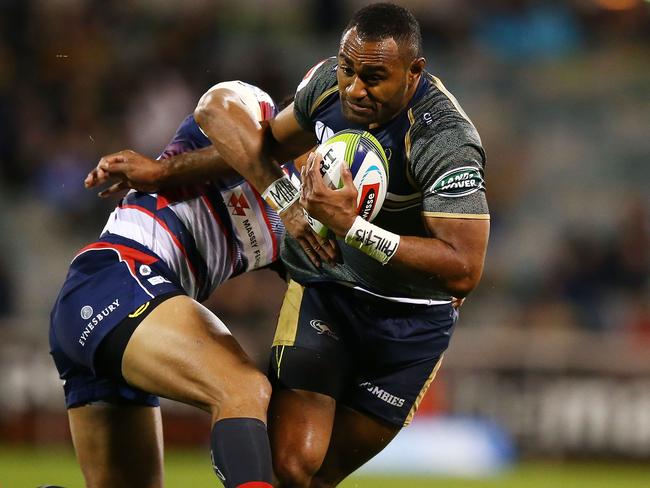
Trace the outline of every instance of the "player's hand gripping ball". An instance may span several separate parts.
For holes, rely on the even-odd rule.
[[[370,132],[350,129],[338,132],[326,141],[319,145],[315,152],[322,156],[320,171],[326,184],[333,188],[341,188],[343,184],[341,176],[341,164],[347,164],[350,168],[354,183],[358,192],[357,201],[357,214],[366,220],[371,221],[377,216],[383,204],[388,186],[388,161],[384,150],[376,138]],[[307,215],[307,219],[316,233],[323,237],[327,237],[328,229],[318,221]]]

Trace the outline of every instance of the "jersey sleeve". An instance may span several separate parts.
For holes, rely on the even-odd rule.
[[[230,90],[236,93],[245,107],[247,108],[257,121],[261,121],[271,119],[276,115],[277,111],[276,107],[270,95],[258,87],[238,80],[221,82],[211,87],[207,92],[222,88]]]
[[[484,170],[485,166],[485,154],[475,127],[469,122],[462,119],[445,123],[443,128],[425,126],[414,132],[411,143],[410,164],[412,175],[422,192],[423,204],[423,211],[426,216],[439,217],[489,219],[489,212],[485,192]]]
[[[193,114],[189,114],[181,123],[178,128],[172,139],[157,159],[167,159],[184,152],[196,150],[211,145],[210,141],[202,131],[194,119]]]
[[[314,128],[314,124],[311,118],[312,109],[322,94],[332,87],[336,85],[336,71],[337,63],[336,58],[332,57],[320,62],[310,69],[297,87],[294,103],[294,114],[298,122],[303,129],[311,132]]]

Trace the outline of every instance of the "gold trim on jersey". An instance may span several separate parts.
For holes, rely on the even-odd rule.
[[[299,313],[303,294],[304,288],[292,279],[289,283],[281,308],[276,330],[272,345],[275,346],[293,346],[297,335]]]
[[[395,212],[422,205],[422,194],[418,192],[407,195],[399,195],[388,192],[382,206],[382,211]]]
[[[136,318],[146,311],[150,305],[150,301],[149,301],[139,307],[132,313],[127,316],[130,318]]]
[[[410,185],[414,188],[418,188],[418,184],[417,184],[413,175],[411,171],[411,166],[410,162],[411,156],[411,130],[415,122],[415,118],[413,114],[413,110],[411,107],[407,112],[407,116],[410,124],[409,128],[406,133],[404,138],[405,146],[405,154],[406,158],[405,163],[405,172],[406,178]]]
[[[428,390],[431,384],[435,378],[444,358],[444,354],[442,354],[433,369],[431,374],[424,384],[413,405],[409,413],[404,422],[403,426],[406,426],[410,424],[424,396]]]
[[[423,211],[422,215],[426,217],[441,218],[461,219],[482,220],[490,220],[490,214],[475,214],[455,213],[437,212]]]
[[[415,200],[420,200],[422,196],[421,192],[416,192],[406,195],[402,195],[390,192],[387,192],[386,196],[386,200],[393,201],[391,202],[400,203],[409,202]]]
[[[401,212],[407,210],[414,208],[421,207],[421,202],[416,202],[418,203],[413,203],[411,204],[393,207],[389,207],[384,205],[382,205],[382,212],[393,213]]]
[[[473,127],[474,125],[469,117],[462,108],[453,94],[449,92],[440,79],[433,75],[429,74],[434,85],[451,101],[455,108],[463,118],[467,120]]]
[[[312,116],[315,111],[322,102],[329,96],[333,93],[338,91],[338,84],[337,84],[327,90],[320,95],[312,105],[310,109],[310,116]]]
[[[409,120],[410,125],[404,137],[405,149],[405,153],[407,161],[410,160],[411,146],[411,141],[410,132],[413,125],[415,121],[413,114],[412,109],[407,110],[407,116]]]

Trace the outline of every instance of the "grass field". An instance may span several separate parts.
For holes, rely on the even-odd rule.
[[[560,464],[536,462],[526,462],[501,475],[485,479],[382,477],[384,478],[354,477],[342,484],[343,488],[626,488],[639,488],[650,487],[650,466],[600,463]],[[0,488],[33,488],[45,484],[53,484],[71,488],[83,486],[82,479],[73,454],[69,449],[57,446],[47,449],[10,448],[0,446]],[[169,450],[166,460],[166,486],[172,488],[196,488],[221,486],[211,472],[206,452]]]

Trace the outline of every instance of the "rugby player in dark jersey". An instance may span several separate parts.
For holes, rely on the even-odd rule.
[[[343,32],[337,57],[318,63],[299,85],[295,102],[258,130],[239,132],[227,155],[219,156],[214,150],[173,161],[175,175],[206,174],[224,158],[244,176],[273,189],[282,183],[273,180],[276,162],[291,158],[341,130],[351,128],[370,130],[389,153],[389,187],[385,203],[373,224],[361,220],[355,213],[356,192],[349,172],[343,172],[345,187],[335,191],[323,185],[317,156],[311,155],[303,171],[300,204],[333,232],[341,254],[337,264],[324,259],[318,268],[313,259],[325,243],[286,236],[282,256],[292,279],[282,308],[271,356],[270,375],[273,386],[269,422],[274,468],[281,486],[332,487],[384,448],[411,419],[439,367],[457,318],[451,297],[464,297],[479,284],[490,230],[484,183],[485,156],[477,130],[454,98],[436,77],[424,70],[419,24],[409,11],[393,4],[374,4],[357,11]],[[212,122],[223,116],[223,107],[205,96],[194,115],[209,138],[219,136]],[[302,210],[295,202],[284,211],[299,221]],[[129,168],[116,168],[116,174],[130,182]],[[129,184],[151,183],[141,175]]]

